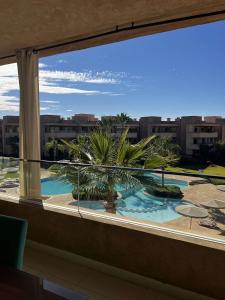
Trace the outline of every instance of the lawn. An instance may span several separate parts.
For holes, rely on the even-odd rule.
[[[0,182],[2,182],[6,179],[10,179],[8,180],[12,179],[16,179],[19,178],[19,173],[17,172],[13,173],[10,173],[4,174],[2,179],[0,179]]]
[[[165,169],[168,171],[180,172],[193,173],[201,174],[214,175],[225,176],[225,167],[220,166],[216,165],[205,166],[201,165],[196,165],[192,166],[188,165],[190,166],[178,166],[174,167],[170,166]],[[203,171],[198,171],[201,170]]]
[[[216,166],[208,166],[208,167],[204,169],[204,173],[206,174],[213,175],[225,176],[225,167],[214,165]]]
[[[5,174],[4,178],[7,179],[12,179],[19,178],[19,174],[16,172],[14,173],[9,173]]]

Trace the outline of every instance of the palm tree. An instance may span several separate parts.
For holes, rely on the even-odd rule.
[[[97,130],[93,132],[90,137],[90,151],[88,155],[85,155],[85,160],[83,159],[83,155],[78,155],[80,162],[87,162],[87,157],[91,166],[82,168],[80,172],[80,185],[79,192],[85,193],[86,197],[103,195],[107,198],[105,203],[106,211],[115,213],[116,187],[117,184],[122,184],[126,186],[126,188],[133,188],[140,183],[140,182],[131,171],[113,168],[109,166],[118,166],[135,167],[139,166],[140,160],[147,156],[149,143],[155,138],[151,137],[142,140],[136,144],[130,144],[127,139],[128,131],[128,127],[122,134],[117,144],[109,133]],[[74,166],[71,174],[71,167],[66,166],[63,171],[65,175],[75,183],[77,180],[74,175]],[[80,145],[78,144],[65,143],[69,150],[70,151],[75,149],[80,151]],[[109,167],[103,167],[108,165]]]
[[[131,119],[126,113],[120,113],[122,114],[117,114],[116,119],[119,124],[121,124],[122,128],[124,129],[126,125],[132,121],[132,117]]]
[[[172,143],[171,139],[164,137],[157,137],[150,146],[148,150],[148,153],[147,158],[145,162],[145,167],[148,168],[160,168],[164,170],[166,166],[176,164],[180,159],[180,149],[179,145]],[[162,173],[162,186],[164,186],[164,173]]]
[[[45,148],[48,153],[52,150],[53,152],[53,160],[56,160],[59,151],[62,152],[64,152],[65,148],[64,145],[60,144],[57,139],[52,139],[50,142],[46,143]]]
[[[112,133],[112,128],[115,123],[115,119],[112,117],[102,117],[101,121],[98,122],[98,125],[99,127],[103,132]]]
[[[180,159],[180,150],[181,152],[179,145],[176,144],[171,141],[171,139],[164,137],[158,137],[154,139],[154,140],[151,144],[148,149],[148,153],[147,158],[145,162],[145,167],[148,168],[160,168],[158,167],[164,168],[168,165],[176,164]]]
[[[69,156],[73,159],[71,160],[75,162],[79,162],[81,161],[87,163],[89,163],[91,159],[89,153],[89,147],[90,141],[88,136],[80,135],[75,140],[68,142],[67,141],[62,139],[61,142],[65,144],[65,145],[68,150]]]

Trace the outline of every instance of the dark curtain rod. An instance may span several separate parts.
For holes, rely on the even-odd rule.
[[[219,11],[201,14],[190,16],[183,17],[160,21],[152,23],[148,23],[136,25],[135,24],[134,22],[131,22],[130,26],[119,28],[119,26],[116,26],[114,30],[109,31],[89,36],[71,41],[66,42],[55,45],[39,48],[36,50],[39,51],[53,49],[62,46],[64,46],[77,43],[94,39],[110,35],[128,31],[136,30],[140,29],[153,27],[163,25],[171,24],[185,21],[199,19],[208,17],[212,16],[216,16],[225,14],[225,10],[221,10],[223,11]]]
[[[148,23],[136,25],[133,21],[130,25],[130,26],[119,28],[119,26],[115,26],[115,29],[113,30],[101,33],[70,41],[56,44],[56,45],[49,46],[37,48],[34,48],[35,51],[40,52],[46,50],[48,50],[60,47],[70,45],[81,42],[88,41],[94,39],[103,37],[123,32],[153,27],[162,25],[166,25],[176,23],[187,21],[204,18],[215,16],[217,16],[225,14],[225,10],[220,10],[222,11],[218,11],[189,16],[178,18],[171,19],[152,23]],[[13,58],[16,56],[14,55],[8,55],[10,56],[0,57],[0,60]]]

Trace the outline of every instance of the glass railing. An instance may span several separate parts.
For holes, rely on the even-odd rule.
[[[171,172],[167,171],[138,168],[131,168],[115,166],[96,165],[73,163],[66,161],[30,161],[25,164],[38,164],[41,168],[41,193],[44,205],[62,207],[72,211],[78,211],[82,214],[92,213],[107,217],[112,217],[145,226],[150,226],[179,232],[195,234],[220,241],[225,241],[225,177],[194,173]],[[19,160],[1,158],[1,184],[0,188],[1,194],[19,196]]]
[[[0,191],[1,195],[7,196],[18,197],[19,195],[19,185],[20,187],[19,180],[19,159],[15,158],[7,157],[0,157]]]
[[[46,203],[52,204],[65,207],[69,209],[78,209],[82,212],[94,212],[100,214],[110,213],[111,215],[129,220],[160,227],[186,232],[190,232],[225,241],[225,177],[221,176],[212,176],[204,174],[198,174],[174,172],[137,168],[128,168],[120,167],[89,165],[63,162],[48,162],[42,162],[42,177],[41,182],[42,194],[46,199]]]

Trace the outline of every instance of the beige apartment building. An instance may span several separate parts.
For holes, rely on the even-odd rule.
[[[2,120],[1,121],[1,133],[2,131],[1,140],[1,146],[2,144],[1,150],[2,154],[8,156],[18,156],[19,144],[19,117],[17,116],[4,116]]]
[[[41,151],[43,156],[47,155],[45,148],[45,144],[53,139],[61,140],[59,139],[71,140],[75,139],[78,135],[87,135],[91,133],[98,125],[99,119],[92,114],[77,114],[67,119],[63,118],[59,115],[40,115],[41,147]],[[1,154],[8,156],[18,156],[19,142],[19,116],[4,116],[2,120],[0,120],[1,124],[0,138],[2,143],[1,148]],[[128,137],[131,143],[137,142],[139,138],[139,122],[135,120],[129,123],[129,130]],[[123,125],[114,123],[112,127],[112,135],[116,137],[120,136],[123,129]]]
[[[219,141],[225,141],[225,119],[221,117],[217,116],[208,116],[203,118],[200,116],[185,116],[180,118],[176,118],[173,122],[171,119],[164,120],[160,117],[152,116],[147,117],[141,117],[139,121],[140,127],[140,138],[143,138],[152,135],[171,138],[173,142],[179,144],[184,154],[188,156],[199,156],[200,145],[212,145]]]
[[[197,156],[199,153],[200,145],[212,145],[219,141],[225,141],[225,119],[218,116],[208,116],[203,118],[200,116],[185,116],[174,120],[168,119],[164,120],[160,117],[154,116],[150,116],[146,117],[141,117],[139,121],[134,120],[128,124],[129,128],[129,133],[128,137],[130,142],[134,143],[143,138],[153,135],[170,138],[175,143],[179,144],[185,155],[192,156]],[[59,139],[72,140],[81,135],[89,135],[98,125],[98,119],[92,114],[77,114],[67,119],[63,118],[59,115],[41,115],[41,147],[42,155],[47,155],[45,148],[45,144],[53,139]],[[4,116],[2,120],[0,120],[0,140],[1,154],[8,156],[18,156],[19,142],[19,116]],[[111,134],[115,137],[119,137],[124,129],[124,125],[113,123],[111,130]],[[102,118],[111,118],[113,121],[113,116],[105,116]]]

